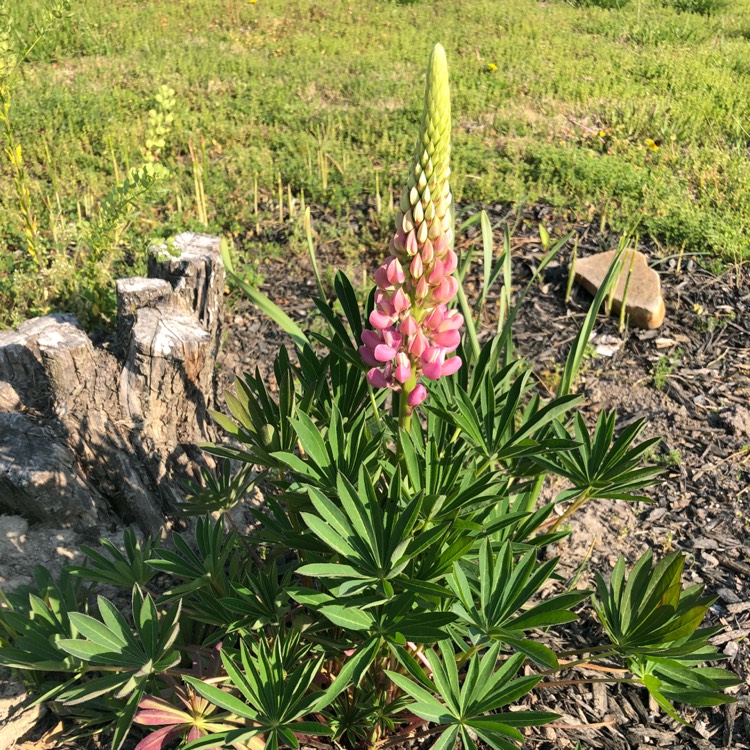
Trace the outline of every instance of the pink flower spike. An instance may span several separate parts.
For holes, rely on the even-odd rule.
[[[408,357],[405,353],[401,352],[396,355],[395,379],[402,383],[407,382],[411,376],[411,363]]]
[[[381,344],[374,348],[374,356],[377,361],[383,363],[391,361],[395,356],[397,352],[394,348],[385,344]]]
[[[399,331],[403,334],[407,336],[412,336],[420,329],[415,319],[411,314],[407,314],[403,319],[399,328]]]
[[[376,388],[383,388],[388,387],[388,383],[383,373],[379,368],[373,368],[368,371],[367,375],[367,379],[370,384],[371,385]]]
[[[410,265],[410,274],[412,278],[417,279],[422,276],[424,271],[422,258],[420,253],[417,253],[414,257]]]
[[[409,298],[405,294],[402,288],[398,288],[391,298],[391,303],[395,311],[399,313],[409,308],[410,304]]]
[[[382,330],[392,325],[394,321],[392,317],[383,313],[379,309],[374,309],[370,314],[369,321],[374,328]]]
[[[397,258],[391,258],[386,265],[386,270],[388,281],[392,284],[403,284],[405,279],[405,275],[401,264]]]
[[[453,356],[445,361],[442,366],[441,371],[441,375],[445,376],[449,376],[455,373],[462,365],[462,359],[458,356]]]
[[[428,394],[427,390],[424,385],[418,384],[409,394],[407,398],[407,402],[410,407],[415,407],[422,403],[427,398]]]

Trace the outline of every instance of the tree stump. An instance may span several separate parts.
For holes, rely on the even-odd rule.
[[[196,477],[196,464],[206,461],[197,445],[215,437],[207,411],[214,406],[216,387],[215,362],[219,344],[223,306],[224,273],[218,238],[186,233],[176,238],[176,257],[161,248],[152,248],[149,278],[122,279],[117,283],[118,311],[114,352],[95,346],[72,315],[52,315],[28,321],[13,332],[0,332],[0,510],[18,513],[31,520],[55,520],[80,529],[115,517],[137,524],[147,533],[164,533],[171,512],[184,497],[185,480]]]

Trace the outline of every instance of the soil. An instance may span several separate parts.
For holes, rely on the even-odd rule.
[[[649,492],[652,503],[595,502],[578,514],[574,532],[558,549],[563,575],[580,574],[584,584],[596,570],[606,576],[621,555],[631,563],[649,547],[659,555],[678,549],[688,554],[685,578],[692,583],[704,583],[715,599],[709,618],[726,628],[714,641],[744,683],[733,690],[737,703],[686,713],[687,726],[678,725],[650,704],[646,692],[625,686],[605,690],[599,685],[572,686],[546,692],[534,707],[558,711],[562,718],[527,740],[533,750],[582,747],[639,750],[654,747],[682,749],[750,748],[750,416],[750,273],[738,265],[714,273],[697,257],[662,257],[658,247],[641,246],[661,276],[667,311],[665,323],[656,331],[620,330],[617,319],[599,317],[576,388],[585,398],[584,412],[591,421],[603,410],[617,410],[619,430],[638,419],[647,420],[644,437],[663,436],[652,458],[666,467],[664,481]],[[541,388],[553,393],[568,350],[592,299],[586,292],[574,288],[570,301],[565,300],[571,245],[566,245],[531,291],[518,316],[514,330],[518,354],[533,363]],[[230,387],[234,377],[258,367],[273,387],[272,361],[280,345],[292,346],[275,325],[244,300],[234,297],[228,307],[219,364],[223,388]],[[538,222],[543,222],[554,237],[576,231],[579,256],[615,247],[619,238],[601,232],[597,225],[558,221],[550,208],[539,207],[523,213],[512,239],[514,293],[525,286],[544,254],[538,238]],[[305,330],[315,325],[312,298],[317,292],[308,259],[295,259],[266,259],[259,268],[265,280],[261,288]],[[27,528],[15,542],[4,533],[0,539],[0,587],[24,581],[39,558],[34,540],[54,536],[60,530]],[[380,256],[363,251],[361,257],[341,259],[334,244],[319,248],[319,266],[344,269],[356,286],[377,267]],[[353,208],[354,221],[367,221],[372,234],[387,247],[387,234],[370,205]],[[498,205],[487,207],[498,244],[509,207]],[[54,728],[50,717],[28,736],[39,740],[17,746],[27,750],[49,747],[39,735]],[[597,631],[596,622],[583,619],[573,637],[588,643]],[[491,336],[498,297],[492,289],[482,336]],[[481,247],[478,227],[470,227],[458,245],[461,250]],[[479,292],[479,261],[466,286],[469,295]],[[65,537],[65,546],[75,554],[76,540]],[[464,219],[477,210],[463,209]]]

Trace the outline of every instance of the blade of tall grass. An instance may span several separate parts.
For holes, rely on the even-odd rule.
[[[558,388],[557,397],[569,394],[580,368],[586,346],[593,330],[599,310],[613,288],[618,278],[623,254],[628,246],[628,236],[622,236],[617,252],[608,272],[591,305],[584,321],[575,339],[566,361]]]
[[[231,270],[227,269],[228,274],[232,280],[262,312],[270,318],[286,333],[291,337],[297,347],[301,349],[310,344],[309,340],[299,326],[274,302],[258,289],[245,282]]]

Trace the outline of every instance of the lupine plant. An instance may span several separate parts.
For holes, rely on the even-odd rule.
[[[591,681],[575,670],[595,666],[602,681],[647,691],[674,720],[681,721],[678,705],[711,706],[732,700],[724,691],[737,681],[723,668],[705,665],[721,658],[709,641],[718,628],[701,626],[712,599],[680,582],[685,559],[677,552],[655,564],[649,551],[628,574],[622,559],[609,575],[596,575],[596,593],[578,588],[560,572],[554,546],[569,533],[577,510],[591,499],[641,501],[659,470],[641,463],[653,441],[639,441],[643,422],[617,432],[615,415],[603,415],[591,430],[576,409],[581,400],[571,392],[596,315],[615,276],[612,270],[573,344],[556,397],[542,400],[527,365],[514,358],[510,329],[517,307],[510,305],[510,240],[507,232],[502,256],[495,262],[489,220],[482,216],[486,285],[502,276],[504,308],[497,334],[480,346],[476,330],[486,290],[473,313],[457,281],[466,264],[455,257],[449,182],[449,109],[445,52],[436,47],[428,67],[425,113],[388,260],[380,267],[364,314],[345,275],[335,277],[331,298],[315,300],[328,331],[308,335],[251,287],[252,298],[286,327],[296,345],[296,361],[283,347],[273,363],[277,390],[270,392],[259,372],[247,374],[226,397],[229,413],[214,416],[229,438],[207,448],[218,463],[182,509],[196,519],[193,533],[175,533],[169,543],[126,537],[125,553],[108,543],[101,551],[85,548],[89,564],[70,569],[58,584],[40,570],[37,585],[8,595],[0,615],[0,663],[15,669],[35,692],[91,732],[111,732],[110,746],[118,750],[130,730],[140,735],[138,750],[226,747],[257,750],[284,747],[388,748],[424,738],[435,750],[486,747],[511,750],[557,715],[544,707],[549,688]],[[256,521],[249,531],[237,528],[232,512],[255,486],[263,489],[264,503],[247,509]],[[586,617],[591,640],[573,639],[567,624]],[[121,589],[116,603],[93,593],[83,583]],[[562,245],[548,239],[538,275]],[[542,490],[551,476],[565,485],[544,501]]]

